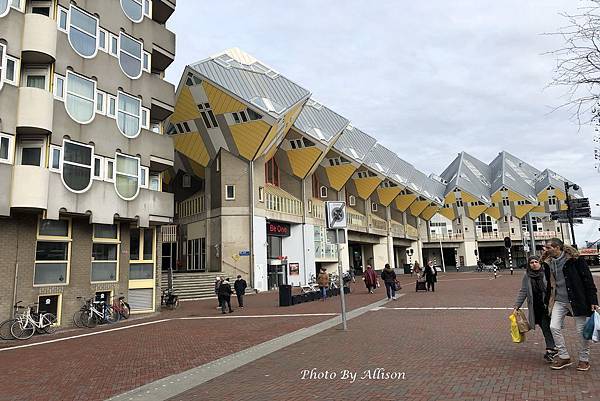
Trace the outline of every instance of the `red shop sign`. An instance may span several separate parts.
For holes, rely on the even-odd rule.
[[[286,237],[290,236],[290,225],[285,223],[275,222],[267,222],[267,235],[275,236]]]

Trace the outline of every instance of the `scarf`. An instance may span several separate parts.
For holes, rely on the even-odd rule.
[[[544,269],[543,267],[536,271],[528,267],[527,270],[527,274],[530,279],[533,293],[544,294],[546,290],[545,284],[543,280],[544,274]]]

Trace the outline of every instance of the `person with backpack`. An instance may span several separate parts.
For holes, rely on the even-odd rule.
[[[384,282],[386,288],[386,292],[388,300],[392,299],[396,301],[396,275],[395,271],[391,268],[389,264],[385,264],[385,267],[381,273],[381,278]]]

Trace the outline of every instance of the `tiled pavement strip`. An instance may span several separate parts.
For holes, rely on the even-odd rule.
[[[384,309],[355,318],[349,322],[350,330],[346,333],[330,329],[266,356],[178,395],[173,400],[298,400],[303,399],[370,400],[374,399],[505,400],[519,399],[600,400],[600,388],[592,378],[598,375],[595,361],[600,361],[596,346],[592,346],[592,371],[583,373],[570,369],[565,372],[551,372],[540,360],[543,347],[539,330],[529,335],[526,344],[515,345],[510,342],[506,318],[508,310],[432,310],[422,309],[441,306],[510,308],[520,283],[521,272],[514,277],[502,276],[495,280],[482,273],[449,274],[441,277],[436,293],[415,293],[413,285],[405,285],[402,299]],[[325,321],[330,316],[254,318],[250,315],[335,313],[339,311],[339,297],[329,302],[314,302],[287,308],[275,308],[277,293],[248,298],[249,308],[236,310],[234,316],[248,316],[244,319],[179,320],[95,336],[0,353],[0,401],[102,400],[168,376],[192,369],[294,331]],[[300,370],[313,368],[334,370],[370,368],[401,369],[406,372],[406,381],[392,382],[300,380]],[[206,316],[215,318],[214,300],[186,303],[178,310],[127,323],[132,324],[166,318]],[[348,298],[349,310],[363,307],[382,297],[381,288],[375,296],[367,295],[361,282]],[[568,321],[568,344],[574,346],[575,341],[572,322]],[[58,334],[62,336],[81,333],[77,331]],[[403,275],[402,283],[413,280]],[[35,341],[40,341],[49,336],[41,336]]]

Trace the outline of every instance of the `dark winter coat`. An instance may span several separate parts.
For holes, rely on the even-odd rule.
[[[394,270],[390,268],[391,269],[384,269],[381,273],[381,278],[384,282],[388,283],[392,283],[396,281],[396,274]]]
[[[522,280],[522,284],[516,299],[514,306],[515,309],[519,309],[527,298],[528,320],[532,328],[535,329],[535,323],[541,322],[542,316],[536,316],[535,311],[533,290],[532,287],[531,280],[526,271]],[[548,314],[547,308],[548,306],[550,295],[552,291],[550,284],[550,268],[546,263],[542,263],[542,268],[544,272],[542,279],[546,288],[546,293],[543,298],[543,304],[542,309]],[[539,304],[537,309],[540,309]]]
[[[223,281],[219,287],[218,290],[218,296],[221,297],[230,297],[232,293],[232,291],[231,287],[229,283],[225,281]]]
[[[367,287],[375,287],[377,282],[377,273],[372,269],[367,269],[364,274],[364,280]]]
[[[598,305],[597,290],[591,273],[587,264],[583,258],[579,256],[578,252],[572,248],[569,251],[565,245],[565,250],[569,256],[563,267],[563,271],[569,300],[574,316],[589,316],[592,314],[591,305]],[[555,288],[552,288],[552,294],[549,303],[549,309],[551,310],[554,304]],[[552,287],[555,287],[554,282],[554,276],[551,275]]]
[[[234,287],[236,294],[244,294],[247,287],[247,284],[245,280],[243,279],[237,279],[234,283]]]
[[[438,282],[437,281],[437,271],[434,267],[426,266],[425,269],[425,273],[426,281],[432,283]]]

